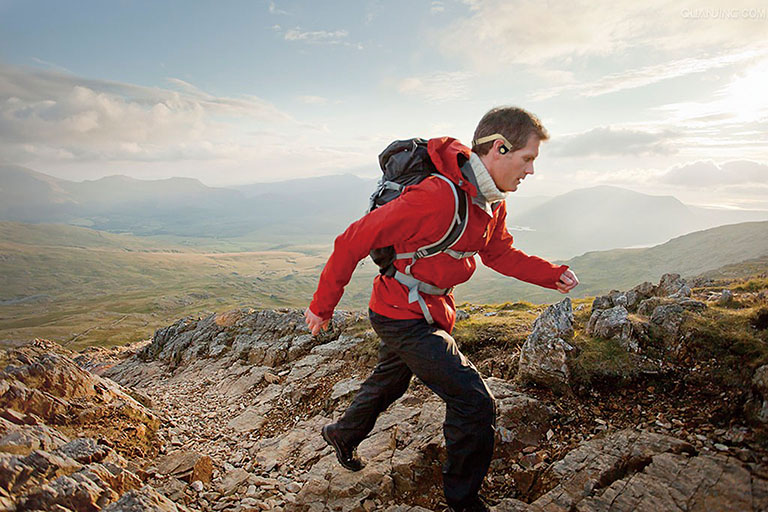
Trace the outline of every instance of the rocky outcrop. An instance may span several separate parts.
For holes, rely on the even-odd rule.
[[[733,457],[708,453],[699,453],[688,443],[668,436],[632,430],[625,430],[585,443],[554,464],[545,477],[556,483],[551,490],[530,504],[514,500],[505,500],[495,509],[500,512],[563,512],[575,510],[589,512],[612,510],[620,512],[666,510],[694,511],[703,510],[745,511],[765,510],[768,506],[768,481],[755,477],[748,465]]]
[[[658,285],[643,283],[626,292],[615,290],[606,295],[595,298],[587,330],[589,335],[606,339],[613,339],[630,352],[637,353],[642,352],[643,346],[649,337],[661,340],[666,350],[674,355],[679,349],[680,328],[683,322],[685,312],[700,312],[707,308],[705,303],[690,298],[691,290],[679,274],[664,274]]]
[[[102,510],[143,485],[141,478],[128,467],[136,467],[124,457],[152,455],[155,434],[161,422],[155,414],[133,399],[118,384],[79,368],[68,352],[55,344],[39,339],[31,345],[6,353],[4,359],[8,364],[0,373],[0,478],[0,504],[7,510],[50,510],[95,511]],[[140,495],[162,504],[163,497],[146,488]],[[145,506],[133,510],[161,510]]]
[[[570,374],[567,362],[574,353],[576,349],[566,341],[573,336],[573,313],[570,299],[566,298],[559,303],[552,305],[541,315],[535,321],[531,333],[526,340],[521,350],[518,374],[521,380],[535,383],[558,390],[568,389]]]
[[[12,357],[13,363],[0,382],[0,395],[9,397],[0,410],[0,505],[26,510],[173,510],[302,512],[353,511],[422,512],[441,509],[441,467],[446,453],[442,433],[445,405],[415,378],[406,394],[381,415],[369,437],[358,448],[368,465],[357,474],[343,470],[319,433],[323,425],[338,418],[371,370],[376,341],[356,315],[337,314],[334,328],[318,337],[308,335],[300,310],[258,312],[239,310],[198,319],[188,318],[158,332],[152,341],[136,348],[136,357],[96,349],[78,356],[78,363],[130,387],[130,394],[112,382],[83,371],[61,374],[62,369],[74,364],[71,356],[50,346],[59,359],[44,358],[32,348]],[[496,511],[643,510],[764,509],[767,492],[759,457],[724,446],[697,444],[696,438],[684,440],[639,429],[620,430],[593,403],[584,407],[594,428],[588,437],[567,437],[577,416],[561,403],[571,396],[552,397],[548,390],[524,388],[517,379],[487,378],[486,382],[496,399],[496,447],[492,464],[495,490],[527,500],[503,499]],[[574,327],[570,300],[549,307],[534,324],[520,354],[520,372],[526,380],[567,389]],[[658,287],[640,285],[631,296],[614,294],[601,302],[626,317]],[[144,436],[154,448],[137,451],[131,442]],[[604,320],[605,328],[621,335],[623,323]],[[109,422],[118,417],[127,432],[121,436]],[[643,428],[668,421],[654,414]],[[49,391],[61,379],[67,392]],[[681,299],[657,298],[682,306]],[[22,391],[30,398],[28,403],[17,398]],[[98,422],[105,430],[88,430]],[[126,403],[137,410],[126,414]]]

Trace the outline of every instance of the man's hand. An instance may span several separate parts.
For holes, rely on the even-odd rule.
[[[568,269],[561,275],[559,280],[556,284],[558,292],[565,294],[578,285],[579,281],[577,277],[574,272]]]
[[[306,322],[312,335],[317,335],[321,330],[327,330],[330,319],[324,320],[315,314],[307,307],[305,310],[304,314]]]

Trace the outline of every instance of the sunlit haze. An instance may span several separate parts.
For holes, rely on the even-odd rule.
[[[514,194],[552,196],[579,188],[610,184],[649,194],[672,195],[689,204],[768,210],[768,6],[755,0],[608,2],[478,0],[402,1],[59,2],[6,0],[0,4],[0,160],[77,182],[117,174],[146,179],[180,176],[196,178],[210,187],[346,173],[372,178],[378,174],[377,155],[392,139],[450,135],[469,145],[476,122],[491,106],[515,104],[538,114],[552,138],[542,146],[535,173]]]

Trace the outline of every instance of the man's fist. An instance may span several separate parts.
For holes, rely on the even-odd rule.
[[[569,269],[561,274],[559,281],[556,283],[557,289],[559,292],[564,294],[568,292],[579,284],[579,281],[577,277],[574,272]]]
[[[319,316],[315,315],[308,307],[305,310],[304,314],[306,322],[312,335],[317,335],[321,330],[327,330],[330,319],[326,320],[322,320]]]

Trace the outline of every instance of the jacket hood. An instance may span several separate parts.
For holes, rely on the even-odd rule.
[[[476,187],[462,176],[461,167],[469,158],[472,150],[462,144],[456,139],[449,137],[441,137],[428,140],[428,149],[429,155],[438,172],[452,181],[468,194],[472,198],[476,197],[478,193]]]

